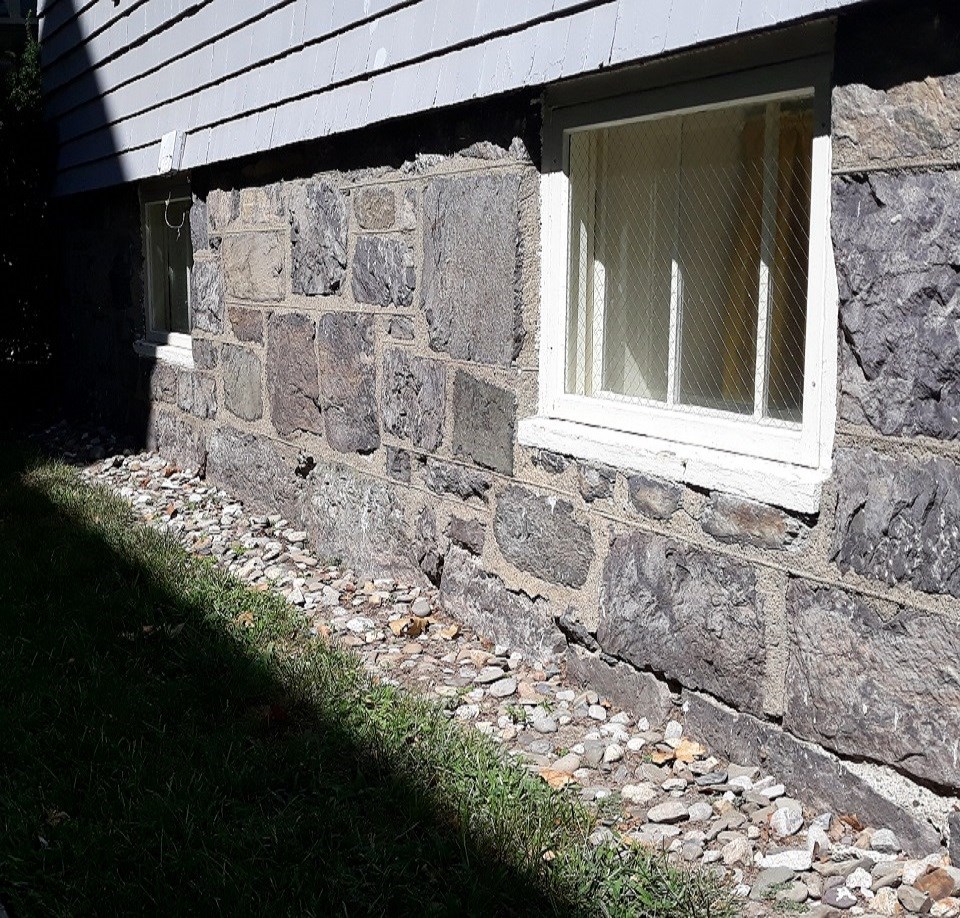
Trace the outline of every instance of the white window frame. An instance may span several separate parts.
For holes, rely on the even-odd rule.
[[[818,509],[821,484],[829,474],[835,422],[837,312],[837,289],[830,233],[831,142],[829,129],[830,55],[821,55],[797,61],[553,109],[545,111],[543,169],[541,173],[541,302],[538,415],[519,422],[519,442],[659,474],[807,511]],[[804,384],[803,423],[794,425],[706,409],[575,395],[566,392],[570,211],[569,140],[574,132],[720,107],[812,97],[814,112]]]
[[[143,356],[187,367],[193,367],[192,336],[188,333],[167,331],[153,327],[153,311],[149,293],[153,289],[152,278],[153,266],[151,260],[150,230],[146,207],[160,203],[192,202],[189,185],[182,182],[158,185],[140,189],[140,208],[143,239],[144,282],[143,291],[144,337],[135,343],[135,350]],[[188,315],[192,324],[192,266],[187,272]],[[185,219],[189,233],[189,207]]]

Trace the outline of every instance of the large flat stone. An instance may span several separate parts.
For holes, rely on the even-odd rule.
[[[296,474],[296,455],[266,437],[246,434],[227,427],[219,427],[210,436],[207,477],[210,482],[223,488],[249,508],[266,513],[279,513],[292,523],[298,521],[302,481]]]
[[[202,474],[207,464],[207,443],[203,428],[194,420],[177,411],[155,410],[151,411],[147,430],[146,443],[148,449],[155,450],[166,458],[175,462],[181,467]]]
[[[263,344],[263,312],[259,309],[254,309],[237,306],[229,306],[228,311],[229,323],[234,336],[239,341]]]
[[[183,370],[179,373],[177,395],[177,404],[180,409],[201,419],[214,419],[217,415],[218,405],[215,378],[211,375],[190,370]]]
[[[289,185],[289,217],[291,225],[291,255],[292,293],[309,296],[334,294],[340,291],[346,271],[348,234],[346,205],[340,192],[324,182],[306,181]]]
[[[512,484],[502,492],[498,498],[494,518],[494,534],[501,552],[505,558],[518,568],[548,581],[574,587],[585,584],[594,555],[593,543],[589,525],[576,512],[570,502],[552,495],[545,496]]]
[[[548,603],[541,598],[532,598],[523,592],[510,590],[500,577],[484,570],[481,561],[462,548],[452,545],[446,553],[441,580],[441,591],[446,602],[468,625],[494,642],[503,644],[542,660],[556,657],[563,650],[564,638],[554,622]]]
[[[299,430],[317,433],[322,432],[319,402],[319,373],[316,346],[316,325],[311,318],[297,313],[283,314],[275,313],[268,319],[266,364],[267,388],[272,423],[279,434],[286,436]]]
[[[615,538],[604,566],[597,640],[603,650],[644,670],[652,670],[689,687],[704,690],[743,710],[761,713],[765,664],[764,621],[753,569],[745,563],[650,533],[635,532]]]
[[[888,827],[896,833],[906,851],[916,856],[923,856],[940,848],[940,835],[931,824],[878,793],[834,756],[807,742],[803,742],[776,726],[749,715],[735,712],[694,692],[684,691],[683,696],[686,732],[709,744],[710,748],[733,761],[744,763],[762,763],[765,770],[773,774],[813,809],[857,814],[865,824]]]
[[[224,304],[224,286],[223,275],[219,260],[215,259],[195,260],[191,272],[191,306],[193,327],[197,329],[219,335],[223,330]]]
[[[377,408],[374,351],[375,326],[372,317],[350,313],[329,313],[321,317],[318,328],[318,348],[324,423],[328,443],[339,452],[370,453],[380,446],[380,431]]]
[[[844,755],[871,758],[928,782],[960,789],[960,766],[956,754],[956,738],[960,733],[960,627],[943,617],[917,610],[896,608],[892,616],[856,594],[795,580],[787,588],[787,616],[789,635],[784,728]]]
[[[222,256],[227,296],[234,299],[258,302],[277,302],[285,297],[284,256],[284,242],[279,232],[275,231],[236,232],[224,236],[222,243]]]
[[[843,570],[850,569],[890,584],[905,582],[922,591],[960,597],[960,465],[943,458],[917,459],[904,453],[887,457],[869,449],[838,449],[834,461],[838,492],[834,546],[834,558]]]
[[[649,673],[639,671],[620,661],[608,662],[598,653],[593,653],[575,644],[569,644],[566,653],[567,672],[569,677],[579,684],[593,688],[601,695],[615,704],[639,716],[646,716],[652,725],[665,722],[674,711],[674,696],[664,681]]]
[[[764,549],[783,549],[794,543],[801,531],[801,526],[798,520],[778,508],[719,492],[712,492],[701,517],[701,524],[704,530],[722,542],[745,544]]]
[[[960,436],[960,185],[960,172],[883,174],[833,179],[832,223],[840,294],[841,351],[840,382],[840,415],[849,421],[869,424],[884,434],[923,434],[948,440]]]
[[[224,343],[221,350],[223,389],[225,406],[234,415],[244,420],[251,421],[261,418],[263,413],[262,396],[262,368],[260,358],[250,349]]]
[[[455,454],[471,460],[481,466],[510,475],[513,473],[513,447],[516,417],[516,396],[510,391],[476,378],[459,370],[454,378],[453,397],[453,449]]]
[[[489,478],[469,468],[428,457],[426,461],[426,469],[424,477],[426,486],[434,492],[452,494],[464,500],[475,497],[486,503],[491,485]]]
[[[382,387],[382,407],[384,427],[395,436],[411,440],[415,446],[430,451],[437,449],[443,441],[446,394],[446,369],[439,361],[412,356],[404,350],[397,348],[386,351],[383,358]]]
[[[354,254],[352,272],[352,294],[358,303],[382,306],[406,307],[412,304],[416,278],[412,247],[401,239],[378,236],[362,236],[357,241]]]
[[[512,173],[432,179],[424,193],[424,270],[422,300],[432,349],[449,353],[453,358],[508,366],[518,355],[525,336],[520,308],[518,242],[519,177]]]
[[[403,506],[390,485],[376,478],[368,477],[338,463],[320,462],[309,475],[305,488],[302,522],[310,537],[315,551],[323,558],[339,558],[361,576],[411,577],[415,583],[425,582],[414,553],[413,535],[404,516]]]

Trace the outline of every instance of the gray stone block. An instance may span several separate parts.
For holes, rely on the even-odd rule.
[[[787,588],[787,617],[789,634],[784,727],[797,736],[814,741],[841,754],[876,760],[929,783],[960,789],[960,765],[954,752],[960,727],[960,627],[939,616],[909,608],[881,609],[862,597],[844,591],[793,580]]]
[[[352,268],[352,291],[354,299],[359,303],[381,306],[406,307],[412,304],[416,278],[413,251],[411,246],[399,239],[379,236],[364,236],[357,239]]]
[[[692,688],[704,690],[742,710],[762,713],[766,653],[761,602],[756,590],[754,570],[748,564],[653,534],[635,532],[615,538],[604,565],[597,641],[605,652],[629,662],[640,669],[651,670]]]
[[[905,582],[922,591],[960,597],[960,465],[946,459],[935,458],[920,460],[903,453],[891,458],[867,449],[838,449],[835,454],[834,465],[838,491],[834,545],[834,558],[843,570],[850,569],[890,584]]]
[[[191,370],[181,370],[178,376],[177,404],[180,409],[201,419],[212,419],[216,417],[218,407],[215,380],[213,376]]]
[[[548,603],[541,598],[533,599],[523,592],[510,590],[499,576],[485,571],[480,560],[462,548],[452,545],[445,556],[441,581],[441,590],[445,600],[457,615],[472,628],[495,642],[521,651],[538,660],[554,659],[563,651],[564,639],[553,619]]]
[[[712,492],[701,517],[701,525],[706,532],[723,542],[745,544],[764,549],[783,549],[795,541],[803,528],[798,520],[778,508],[722,493]]]
[[[193,358],[195,368],[202,370],[208,370],[213,369],[219,365],[219,346],[216,342],[194,336],[191,341]]]
[[[476,519],[465,519],[455,516],[451,516],[447,524],[445,533],[452,542],[476,555],[481,555],[485,541],[486,526],[482,520]]]
[[[410,454],[407,450],[389,446],[386,447],[386,471],[389,477],[405,483],[409,483],[411,479],[411,459]]]
[[[240,211],[240,190],[231,190],[213,189],[208,193],[206,202],[207,206],[209,227],[212,232],[219,233],[231,227],[239,219]]]
[[[525,335],[520,307],[518,241],[519,175],[505,173],[431,179],[424,196],[424,267],[422,301],[432,349],[449,353],[453,358],[509,366],[519,354]]]
[[[811,807],[830,811],[856,814],[865,824],[887,827],[895,832],[907,852],[917,856],[924,856],[940,847],[940,836],[936,829],[924,819],[880,795],[840,761],[812,744],[803,742],[776,726],[749,715],[735,712],[694,692],[684,691],[683,696],[686,731],[709,744],[711,749],[737,762],[746,763],[762,762],[766,770],[773,774]]]
[[[514,393],[478,379],[459,370],[454,378],[453,399],[453,449],[455,454],[471,460],[481,466],[509,475],[513,474],[513,446],[516,416],[516,398]]]
[[[278,231],[234,232],[224,236],[221,249],[226,293],[229,298],[257,302],[278,302],[285,297],[284,256],[284,241]]]
[[[292,293],[304,295],[328,295],[336,293],[341,289],[346,270],[348,233],[346,208],[343,197],[336,189],[322,182],[308,181],[293,183],[289,187],[289,217],[291,225],[291,255]]]
[[[193,328],[219,335],[223,331],[224,289],[223,275],[219,260],[213,259],[196,260],[191,270],[191,305]]]
[[[652,726],[665,722],[675,710],[674,697],[666,683],[649,672],[641,672],[622,662],[608,663],[597,653],[593,653],[575,644],[569,644],[566,653],[567,672],[569,677],[580,685],[589,686],[616,705],[629,711],[638,717],[643,716],[647,717]]]
[[[409,341],[414,339],[415,335],[415,325],[413,319],[408,316],[391,316],[389,320],[388,332],[390,336],[399,340]]]
[[[190,235],[193,251],[197,252],[207,249],[209,245],[209,235],[207,209],[205,201],[193,194],[189,216]]]
[[[867,423],[885,434],[922,434],[949,440],[960,436],[960,213],[960,173],[950,171],[931,173],[874,174],[867,177],[834,178],[832,224],[840,294],[841,356],[840,369],[840,415],[853,423]]]
[[[143,377],[145,381],[145,390],[149,401],[171,404],[176,403],[178,396],[179,376],[176,368],[171,364],[159,361],[149,360],[143,360]]]
[[[404,517],[403,506],[390,485],[380,480],[367,477],[345,466],[328,462],[319,462],[310,475],[305,486],[302,522],[318,555],[327,558],[339,558],[361,576],[369,577],[384,576],[399,578],[410,577],[414,583],[425,583],[416,559],[412,533]]]
[[[265,513],[279,513],[292,523],[299,519],[302,481],[296,474],[296,454],[281,447],[273,441],[263,436],[244,434],[228,427],[217,427],[210,437],[207,477],[212,484],[222,487],[245,504],[250,509]]]
[[[546,471],[552,474],[560,474],[565,470],[568,464],[568,459],[562,455],[548,450],[535,450],[531,456],[531,461],[533,465],[541,467]]]
[[[374,355],[374,320],[369,316],[346,313],[329,313],[321,317],[318,328],[318,350],[324,423],[328,443],[339,452],[370,453],[380,446],[380,429],[377,409]]]
[[[268,319],[266,365],[267,389],[272,423],[279,434],[286,436],[299,430],[317,433],[322,432],[319,402],[319,371],[315,340],[316,326],[313,320],[304,315],[275,313]]]
[[[462,466],[433,459],[429,456],[426,461],[425,484],[431,490],[437,493],[448,493],[465,500],[475,497],[486,503],[491,481],[480,473]]]
[[[682,504],[683,489],[679,484],[643,474],[635,474],[628,477],[628,495],[632,506],[643,515],[653,519],[663,520],[670,519]]]
[[[364,229],[370,229],[383,230],[392,228],[396,220],[396,205],[394,191],[389,187],[367,187],[358,189],[352,194],[354,214],[360,227]]]
[[[207,464],[207,446],[204,431],[198,422],[176,411],[152,411],[147,431],[147,448],[158,452],[167,459],[176,462],[181,468],[190,469],[202,475]]]
[[[598,499],[607,499],[612,497],[616,479],[616,471],[611,467],[599,465],[578,464],[578,485],[580,493],[586,502],[590,503]]]
[[[233,335],[238,341],[262,344],[264,335],[263,328],[263,313],[258,309],[253,309],[237,306],[228,306],[228,317]]]
[[[260,359],[252,350],[234,345],[224,344],[222,350],[222,374],[225,407],[234,415],[244,420],[251,421],[261,418],[263,413],[262,396],[262,368]]]
[[[494,518],[494,534],[502,554],[515,566],[548,581],[579,588],[585,583],[594,555],[593,543],[589,526],[575,511],[571,503],[553,495],[544,496],[513,484],[504,490],[498,498]]]
[[[411,440],[416,447],[430,451],[437,449],[442,442],[444,433],[446,370],[441,362],[425,358],[411,357],[405,350],[393,349],[384,353],[382,379],[382,407],[384,427],[395,436]]]

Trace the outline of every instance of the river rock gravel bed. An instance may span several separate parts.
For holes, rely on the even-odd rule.
[[[84,476],[123,497],[141,518],[173,535],[189,551],[211,557],[252,588],[276,591],[301,611],[304,635],[321,635],[353,649],[373,674],[437,700],[463,727],[479,730],[551,785],[565,788],[598,808],[600,824],[589,840],[593,844],[639,844],[665,849],[680,862],[721,872],[742,900],[743,915],[907,915],[960,916],[960,872],[941,851],[922,859],[907,858],[890,829],[864,827],[853,814],[813,812],[756,763],[728,763],[684,731],[680,707],[666,723],[651,722],[642,711],[622,711],[592,690],[568,683],[562,665],[537,665],[512,648],[491,645],[448,613],[438,591],[385,579],[363,580],[335,560],[313,554],[307,534],[277,515],[251,514],[227,493],[152,453],[121,454],[107,434],[72,433],[61,424],[42,437],[49,450],[82,467]]]

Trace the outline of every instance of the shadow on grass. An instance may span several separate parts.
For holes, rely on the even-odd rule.
[[[293,635],[294,626],[271,597],[251,595],[209,568],[201,570],[149,529],[133,530],[123,509],[106,498],[98,505],[81,496],[72,473],[61,467],[33,467],[24,453],[0,446],[0,898],[13,915],[135,913],[487,915],[568,913],[577,910],[544,886],[536,871],[519,869],[496,851],[497,840],[464,824],[471,815],[444,808],[424,779],[437,772],[436,761],[419,773],[401,774],[391,765],[390,744],[423,744],[425,758],[437,750],[393,709],[389,689],[364,695],[350,663],[324,651],[293,664],[289,681],[268,650]],[[247,633],[231,626],[232,616],[247,603],[257,625]],[[321,687],[310,697],[296,677],[306,669]],[[335,696],[342,678],[345,698]]]

